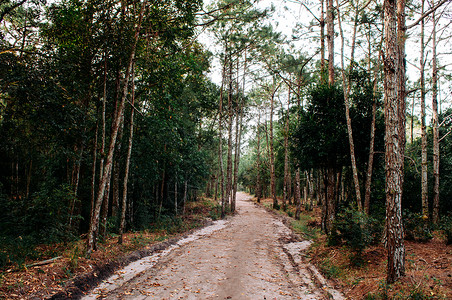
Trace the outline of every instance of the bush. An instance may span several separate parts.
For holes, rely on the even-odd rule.
[[[37,245],[59,242],[67,242],[76,238],[72,228],[69,228],[68,223],[70,216],[70,211],[68,207],[72,202],[76,200],[71,187],[67,185],[62,185],[56,188],[46,188],[44,187],[30,198],[23,198],[19,197],[12,199],[4,196],[0,196],[0,211],[4,212],[0,220],[0,268],[15,263],[21,267],[27,258],[34,259],[40,258],[42,254],[35,250]],[[78,216],[73,216],[73,220],[79,218]]]
[[[446,239],[446,244],[448,245],[452,244],[452,214],[448,214],[450,215],[445,216],[441,219],[440,226],[440,230],[441,228],[444,232]]]
[[[333,228],[328,238],[328,245],[336,245],[344,243],[355,253],[351,258],[352,264],[360,264],[360,259],[362,251],[369,245],[380,241],[383,228],[382,222],[364,213],[351,208],[346,208],[343,212],[338,214],[334,223]]]
[[[410,240],[414,240],[424,242],[426,242],[433,238],[430,226],[428,223],[426,217],[419,213],[413,213],[407,210],[403,211],[403,220],[405,235],[405,239]]]

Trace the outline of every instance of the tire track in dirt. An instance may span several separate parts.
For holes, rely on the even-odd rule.
[[[243,193],[238,193],[237,198],[238,213],[226,221],[221,221],[189,236],[163,252],[144,259],[118,272],[85,297],[86,300],[93,299],[343,299],[341,294],[329,286],[313,266],[305,262],[302,251],[309,246],[309,242],[294,240],[292,231],[273,215],[249,201],[249,196]]]

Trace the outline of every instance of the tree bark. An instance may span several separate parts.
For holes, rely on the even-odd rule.
[[[103,174],[94,209],[93,217],[90,223],[90,226],[88,234],[87,249],[87,254],[90,255],[93,250],[96,243],[94,236],[96,229],[98,226],[101,206],[104,195],[108,177],[110,176],[116,140],[118,134],[121,118],[128,93],[129,82],[137,45],[138,42],[142,19],[147,5],[147,0],[144,0],[142,4],[138,18],[139,19],[135,30],[134,42],[132,46],[127,66],[125,75],[122,95],[120,104],[118,108],[118,111],[113,121],[109,150],[104,169],[102,172]]]
[[[289,114],[291,91],[290,87],[289,86],[288,93],[288,100],[287,115],[285,119],[284,140],[284,172],[283,193],[283,210],[286,210],[287,206],[288,197],[289,179],[289,167],[288,146],[289,124]]]
[[[341,16],[338,8],[337,10],[338,18],[338,22],[341,39],[341,69],[343,84],[344,98],[346,119],[348,136],[349,141],[350,157],[351,161],[353,178],[355,189],[357,205],[359,211],[362,211],[362,204],[358,171],[356,163],[355,151],[353,135],[352,126],[350,115],[350,109],[349,98],[351,87],[350,76],[347,80],[345,73],[344,58],[344,36],[342,27]],[[354,63],[354,57],[356,36],[358,17],[358,9],[356,9],[354,20],[353,32],[351,50],[350,69],[349,73],[351,73],[353,69]],[[339,9],[339,0],[336,0],[337,6]]]
[[[135,73],[136,72],[132,71],[132,88],[131,95],[132,93],[130,118],[129,133],[128,147],[126,161],[124,178],[123,183],[123,190],[121,206],[120,226],[119,231],[118,243],[121,244],[123,243],[123,235],[125,231],[126,223],[126,215],[127,199],[128,183],[130,164],[132,150],[134,129],[134,115],[135,93]]]
[[[261,202],[261,185],[260,174],[261,170],[260,155],[260,129],[261,126],[260,121],[260,108],[258,108],[258,114],[257,133],[257,157],[256,161],[257,167],[256,189],[256,195],[258,204],[259,203]]]
[[[325,84],[325,23],[324,14],[325,16],[324,9],[324,1],[326,0],[321,0],[321,6],[320,27],[320,45],[321,63],[320,68],[321,72],[320,77],[322,85],[323,84]]]
[[[228,144],[227,161],[226,178],[227,176],[226,193],[226,207],[230,208],[232,189],[232,147],[233,149],[232,140],[233,116],[233,108],[232,99],[233,89],[232,84],[233,86],[232,74],[233,72],[232,57],[229,57],[229,77],[228,86],[229,84],[228,91]]]
[[[300,177],[300,168],[298,167],[296,171],[295,178],[295,190],[294,201],[296,205],[295,218],[295,219],[299,219],[300,218],[302,202],[301,200],[301,196]]]
[[[384,0],[384,7],[385,44],[384,79],[385,113],[385,158],[386,192],[386,230],[385,230],[387,242],[387,283],[392,283],[405,274],[405,268],[404,264],[405,256],[405,251],[403,239],[403,232],[401,208],[403,175],[403,149],[400,136],[405,134],[405,130],[400,132],[402,120],[400,114],[402,103],[399,102],[398,93],[399,88],[398,84],[400,63],[399,50],[397,46],[397,35],[396,4],[395,0]]]
[[[436,49],[437,45],[436,34],[436,25],[437,21],[436,16],[434,11],[432,17],[433,22],[432,35],[432,111],[433,115],[432,118],[433,140],[433,176],[434,180],[433,193],[433,209],[432,220],[435,225],[439,222],[439,158],[440,160],[439,151],[439,145],[438,110],[438,105],[437,96],[438,92],[437,73],[437,56]]]
[[[330,86],[334,84],[334,29],[334,10],[333,1],[335,0],[327,0],[327,32],[328,54],[328,82]]]
[[[420,86],[421,98],[420,96],[421,104],[421,170],[421,193],[422,213],[424,217],[428,219],[429,215],[428,200],[428,172],[427,149],[427,142],[426,119],[425,94],[425,60],[424,56],[425,52],[425,46],[424,37],[425,23],[423,18],[421,22],[420,45]],[[424,7],[426,1],[422,0],[421,5],[421,14],[424,14]],[[414,101],[413,104],[414,107]]]
[[[269,135],[270,142],[269,146],[270,154],[270,165],[271,193],[273,200],[273,208],[278,208],[278,202],[276,192],[276,188],[275,167],[274,146],[273,143],[273,124],[274,102],[274,96],[279,86],[275,88],[275,89],[272,93],[270,98],[271,104],[270,114]]]

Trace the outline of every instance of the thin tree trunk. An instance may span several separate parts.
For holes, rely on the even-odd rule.
[[[424,19],[422,19],[421,23],[420,44],[420,71],[421,111],[421,166],[421,190],[422,212],[423,216],[428,219],[429,215],[428,202],[428,175],[427,146],[426,117],[425,96],[425,65],[424,52],[425,54],[424,30],[425,28]],[[422,0],[421,5],[421,14],[424,15],[424,5],[426,1]]]
[[[288,197],[288,193],[289,169],[288,145],[289,125],[289,112],[290,102],[291,92],[290,94],[291,89],[289,87],[288,96],[288,101],[287,114],[285,122],[284,143],[284,173],[283,194],[283,210],[286,210],[287,206]]]
[[[278,202],[276,194],[276,188],[275,167],[274,147],[273,142],[273,124],[274,102],[274,96],[278,88],[274,88],[276,89],[272,92],[271,98],[270,123],[269,121],[270,131],[269,136],[270,142],[269,146],[270,154],[270,166],[271,188],[271,193],[273,200],[273,208],[278,208]]]
[[[378,81],[377,79],[381,61],[381,53],[378,57],[378,61],[374,68],[373,94],[372,95],[372,117],[370,135],[369,155],[367,169],[365,186],[365,190],[364,209],[366,214],[369,214],[370,210],[370,206],[371,188],[373,168],[374,155],[375,133],[376,123],[377,101],[377,95]],[[382,38],[380,42],[380,49],[382,44],[384,36],[382,34]],[[369,63],[369,72],[370,70],[370,61]]]
[[[79,183],[80,175],[81,163],[83,155],[84,147],[82,144],[79,157],[77,160],[74,165],[74,170],[73,174],[74,174],[73,178],[74,196],[71,203],[70,212],[69,224],[69,228],[71,228],[72,224],[72,222],[77,203],[77,196]]]
[[[138,17],[138,23],[135,30],[135,36],[130,55],[124,80],[123,91],[120,104],[118,108],[118,111],[113,121],[114,121],[112,129],[110,142],[108,155],[106,161],[100,186],[96,201],[92,221],[91,219],[88,235],[87,254],[90,255],[95,246],[96,242],[94,237],[96,229],[98,226],[101,206],[107,184],[107,180],[111,172],[116,141],[120,125],[121,118],[128,93],[129,82],[138,41],[141,27],[141,23],[147,4],[147,0],[144,0]]]
[[[438,91],[437,68],[437,56],[436,49],[437,45],[436,34],[436,26],[437,20],[434,11],[432,17],[433,22],[432,35],[432,102],[432,110],[433,114],[432,118],[433,140],[433,176],[434,180],[433,193],[433,209],[432,220],[435,225],[439,222],[439,158],[440,160],[439,151],[439,141],[438,118],[438,104],[437,97]]]
[[[257,167],[256,189],[256,193],[257,201],[259,204],[261,201],[261,185],[260,174],[261,170],[260,155],[260,134],[261,136],[260,129],[261,126],[260,121],[260,108],[258,108],[258,114],[257,133],[257,157],[256,161]]]
[[[338,22],[341,39],[341,70],[343,83],[344,97],[346,119],[349,142],[350,156],[354,183],[358,210],[362,212],[362,204],[358,171],[356,163],[355,151],[353,135],[352,126],[350,115],[350,109],[349,98],[351,87],[350,76],[347,81],[345,73],[344,58],[344,36],[342,27],[341,16],[337,8]],[[358,17],[358,9],[356,9],[353,31],[351,51],[350,68],[349,74],[353,71],[354,64],[354,57],[356,36]],[[337,6],[339,8],[339,0],[336,0]]]
[[[296,207],[295,218],[298,219],[300,218],[302,202],[301,199],[300,177],[300,168],[298,167],[296,171],[295,178],[295,190],[294,201],[297,206]]]
[[[403,104],[399,102],[398,93],[398,78],[400,65],[399,61],[400,59],[397,44],[397,33],[396,4],[395,0],[384,0],[385,51],[384,72],[385,116],[385,162],[386,184],[386,227],[385,231],[387,243],[387,283],[392,283],[405,274],[404,260],[405,258],[405,250],[404,246],[401,208],[403,175],[403,155],[400,135],[404,135],[405,131],[400,132],[402,120],[399,112]]]
[[[132,93],[131,106],[130,118],[129,133],[129,137],[127,154],[123,186],[122,202],[121,209],[120,224],[118,241],[119,245],[123,243],[123,235],[125,231],[126,223],[126,215],[127,199],[128,183],[130,164],[132,149],[133,142],[134,124],[134,115],[135,93],[135,73],[132,68],[132,87],[131,95]]]
[[[327,0],[327,31],[328,53],[328,82],[330,86],[334,84],[334,10],[333,1],[335,0]]]
[[[91,190],[90,215],[90,219],[92,219],[93,215],[92,215],[94,207],[95,201],[95,196],[96,170],[97,160],[98,140],[98,135],[99,125],[97,121],[96,123],[96,128],[94,141],[93,150],[93,158],[92,175],[91,186]]]
[[[321,72],[321,76],[320,76],[322,85],[323,84],[325,84],[325,21],[324,17],[325,13],[324,12],[324,1],[326,0],[321,0],[321,6],[320,27],[320,45],[321,63],[320,68]]]
[[[227,61],[227,57],[228,47],[226,43],[225,50],[225,59],[222,72],[222,81],[220,90],[219,109],[219,116],[218,120],[219,132],[219,146],[218,150],[219,170],[220,189],[221,209],[221,217],[224,218],[226,211],[226,207],[224,189],[224,181],[223,158],[223,149],[222,138],[223,140],[222,134],[223,106],[224,86]]]
[[[226,176],[227,174],[226,197],[226,206],[230,208],[230,202],[231,202],[230,198],[232,193],[232,147],[233,149],[232,140],[233,114],[232,93],[233,93],[232,82],[233,84],[232,77],[233,70],[232,65],[232,56],[229,59],[229,77],[228,86],[229,84],[228,93],[228,142],[227,167],[227,171]]]

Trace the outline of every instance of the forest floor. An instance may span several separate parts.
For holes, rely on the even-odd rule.
[[[452,299],[452,245],[446,245],[445,239],[440,232],[434,232],[434,238],[427,242],[405,241],[406,255],[406,276],[392,286],[385,283],[386,273],[386,251],[382,245],[367,247],[362,254],[362,264],[358,266],[352,265],[350,259],[354,253],[346,246],[327,246],[327,238],[320,230],[321,208],[315,208],[311,212],[306,211],[302,212],[301,220],[297,221],[290,216],[294,216],[295,206],[289,206],[285,213],[281,210],[275,211],[289,220],[290,225],[297,233],[314,241],[308,252],[308,261],[316,266],[325,277],[333,281],[335,286],[342,292],[346,299]],[[265,199],[260,203],[269,209],[272,205],[272,199]]]
[[[157,229],[125,233],[122,246],[117,243],[117,236],[111,235],[104,241],[99,244],[97,250],[93,252],[89,258],[85,257],[84,252],[86,241],[85,239],[63,244],[42,245],[34,248],[37,258],[33,260],[28,259],[20,267],[16,264],[11,265],[5,269],[0,269],[0,299],[46,299],[53,296],[57,299],[65,299],[72,296],[76,296],[112,274],[117,269],[135,260],[166,248],[187,234],[201,227],[211,224],[213,219],[219,217],[219,206],[212,201],[206,200],[201,200],[187,203],[186,212],[177,222],[168,222]],[[42,265],[32,266],[34,263],[43,263]],[[54,258],[50,263],[45,261]]]
[[[221,220],[179,241],[167,249],[138,261],[119,271],[113,276],[107,279],[83,299],[260,299],[344,299],[338,291],[331,287],[313,266],[305,262],[303,252],[311,243],[299,238],[283,223],[282,218],[254,204],[245,193],[237,193],[237,213],[225,220]]]

